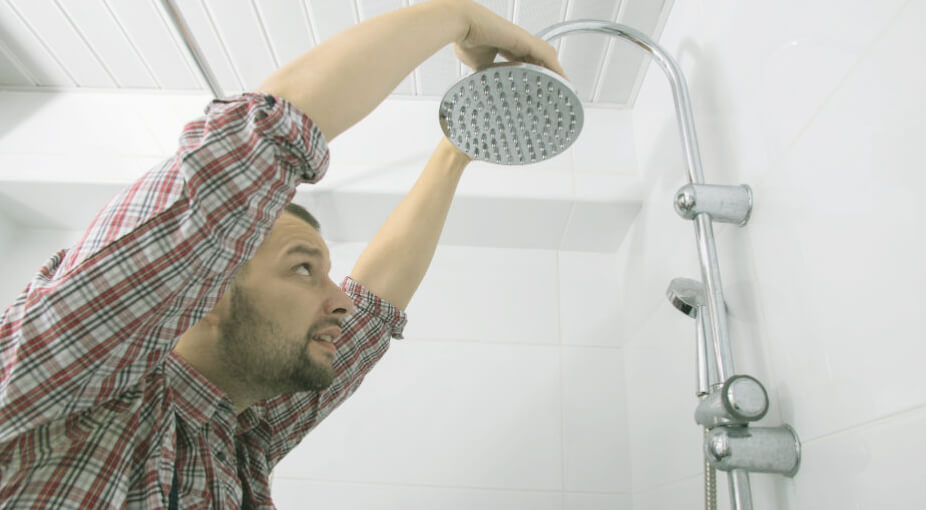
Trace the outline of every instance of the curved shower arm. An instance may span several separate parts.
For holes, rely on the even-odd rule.
[[[664,49],[642,32],[624,25],[604,21],[587,19],[568,21],[552,25],[535,34],[548,42],[568,34],[586,32],[602,33],[623,38],[642,48],[652,56],[664,71],[671,85],[687,167],[689,180],[694,184],[702,184],[704,180],[688,89],[680,69],[675,61]]]

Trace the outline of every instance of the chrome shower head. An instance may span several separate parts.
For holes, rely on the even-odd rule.
[[[703,284],[698,281],[686,278],[676,278],[671,281],[666,293],[668,299],[678,310],[692,318],[697,318],[699,307],[706,306]]]
[[[449,89],[442,100],[439,112],[439,122],[446,137],[458,148],[472,158],[507,165],[529,164],[549,159],[570,147],[581,131],[584,121],[583,109],[575,89],[558,74],[543,67],[525,63],[501,62],[463,78]]]

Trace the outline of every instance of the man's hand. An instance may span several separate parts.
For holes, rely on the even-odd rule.
[[[554,48],[549,44],[497,15],[490,10],[470,0],[452,0],[457,3],[467,23],[467,29],[462,38],[455,41],[454,50],[457,57],[466,65],[477,71],[491,65],[498,53],[510,61],[526,62],[546,67],[565,77],[565,74],[559,62]]]

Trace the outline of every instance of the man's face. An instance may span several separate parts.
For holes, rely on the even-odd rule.
[[[248,264],[244,274],[239,274],[229,291],[230,302],[220,324],[219,354],[223,367],[229,375],[260,389],[260,393],[275,395],[300,391],[319,390],[329,387],[335,375],[332,365],[336,352],[334,342],[340,334],[340,323],[354,310],[350,299],[329,277],[330,262],[327,247],[318,232],[304,221],[285,212],[274,226],[271,233]]]

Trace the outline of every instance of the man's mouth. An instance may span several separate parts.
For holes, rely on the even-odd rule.
[[[320,346],[332,352],[336,351],[336,347],[333,341],[342,334],[339,328],[331,328],[312,337],[312,340],[317,342]]]

